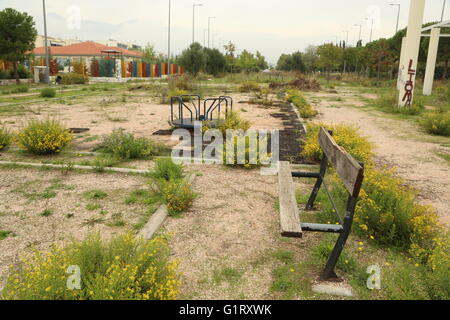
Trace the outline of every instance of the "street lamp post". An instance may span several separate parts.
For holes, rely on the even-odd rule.
[[[171,0],[169,0],[169,9],[168,26],[168,73],[169,76],[171,72],[170,70],[171,60],[170,54],[171,56]]]
[[[210,48],[211,34],[211,28],[210,23],[211,25],[211,19],[215,19],[217,17],[208,17],[208,48]]]
[[[401,4],[390,4],[390,6],[398,6],[397,20],[396,25],[396,34],[398,31],[399,25],[399,21],[401,6]]]
[[[44,28],[45,54],[46,67],[45,72],[45,83],[49,84],[49,59],[48,40],[47,32],[46,15],[46,9],[45,0],[43,0],[43,6],[44,24]]]
[[[372,42],[373,32],[374,20],[372,17],[371,19],[367,18],[364,20],[371,20],[371,25],[370,34],[370,38],[369,42]]]
[[[446,0],[443,0],[443,5],[441,17],[441,23],[443,21],[445,10]]]
[[[192,43],[196,42],[195,41],[195,9],[196,7],[200,7],[204,5],[202,4],[193,4],[193,22],[192,39]]]
[[[204,37],[203,46],[206,47],[207,37],[207,35],[208,29],[204,29],[203,32],[204,30]]]

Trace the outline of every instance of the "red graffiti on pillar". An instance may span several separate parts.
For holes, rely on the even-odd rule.
[[[409,79],[410,80],[406,81],[404,89],[405,89],[405,93],[402,101],[404,102],[406,101],[405,105],[410,106],[412,102],[414,85],[413,78],[417,71],[412,69],[413,60],[411,59],[409,63],[408,73],[409,77]]]

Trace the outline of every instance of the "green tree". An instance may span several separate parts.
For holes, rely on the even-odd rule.
[[[287,71],[295,71],[304,72],[307,70],[303,61],[303,57],[302,53],[299,51],[289,55],[283,54],[280,58],[277,64],[277,68],[278,70]]]
[[[18,63],[26,59],[34,48],[37,35],[34,19],[26,13],[22,13],[11,8],[7,8],[0,12],[0,58],[13,63],[14,75],[18,84],[20,81],[18,70]]]
[[[206,73],[216,76],[221,73],[225,71],[227,66],[227,61],[224,55],[217,49],[211,49],[205,48],[206,63],[205,68]]]
[[[256,71],[257,69],[257,61],[255,58],[254,54],[253,54],[246,50],[244,50],[238,57],[236,62],[236,66],[242,71],[248,73],[252,71]]]
[[[258,51],[256,53],[256,64],[258,71],[262,70],[266,70],[269,67],[267,62],[266,61],[264,56]]]
[[[318,57],[317,50],[317,46],[316,46],[311,45],[306,48],[302,58],[305,66],[306,71],[311,72],[315,71],[318,67],[319,55]]]
[[[155,51],[154,46],[149,43],[146,46],[143,51],[142,60],[147,63],[156,63],[157,61],[157,55]]]
[[[231,42],[230,42],[226,45],[224,45],[224,48],[226,52],[225,57],[227,64],[230,68],[231,73],[233,73],[233,69],[237,68],[236,67],[236,59],[235,55],[236,49],[236,45]]]
[[[189,48],[184,50],[178,59],[179,63],[183,66],[186,71],[193,74],[195,77],[201,70],[205,70],[206,66],[206,58],[205,51],[201,45],[197,42],[194,42]]]
[[[341,65],[342,59],[342,48],[337,47],[332,44],[325,44],[318,47],[317,52],[319,58],[318,62],[318,66],[326,71],[328,75],[328,79],[329,81],[330,72],[335,70]]]

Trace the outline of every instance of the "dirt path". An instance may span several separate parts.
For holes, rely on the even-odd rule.
[[[279,234],[279,214],[275,206],[277,198],[277,178],[273,176],[261,176],[259,170],[249,170],[231,169],[220,166],[202,166],[189,167],[200,174],[195,180],[194,187],[199,196],[191,210],[178,219],[170,219],[164,229],[173,235],[171,245],[175,258],[179,259],[183,278],[180,298],[193,299],[269,299],[274,297],[270,289],[273,279],[272,274],[275,262],[270,257],[270,252],[279,248],[290,249],[301,256],[295,258],[299,261],[306,256],[301,254],[301,246],[309,239],[308,235],[303,240],[282,240]]]
[[[450,169],[447,163],[434,153],[439,150],[448,152],[449,148],[433,142],[425,142],[426,134],[422,133],[417,125],[403,120],[390,119],[381,114],[379,115],[356,109],[365,104],[355,97],[355,93],[346,91],[338,94],[329,94],[319,93],[310,95],[314,99],[318,99],[317,108],[321,114],[313,121],[337,124],[341,123],[354,125],[360,128],[362,134],[368,137],[370,141],[374,143],[377,163],[381,165],[386,165],[396,169],[398,174],[405,179],[418,190],[420,203],[433,205],[437,210],[443,222],[450,226]],[[342,101],[332,100],[339,97]]]

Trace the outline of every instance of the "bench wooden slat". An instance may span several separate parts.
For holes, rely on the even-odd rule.
[[[322,127],[319,134],[319,142],[322,149],[330,162],[342,180],[349,193],[354,196],[358,196],[360,191],[363,179],[363,167],[341,147],[337,145],[337,144],[326,129]]]
[[[278,176],[280,211],[281,233],[282,237],[301,238],[303,234],[302,232],[300,220],[300,215],[296,199],[291,167],[289,162],[279,162],[279,171]]]

